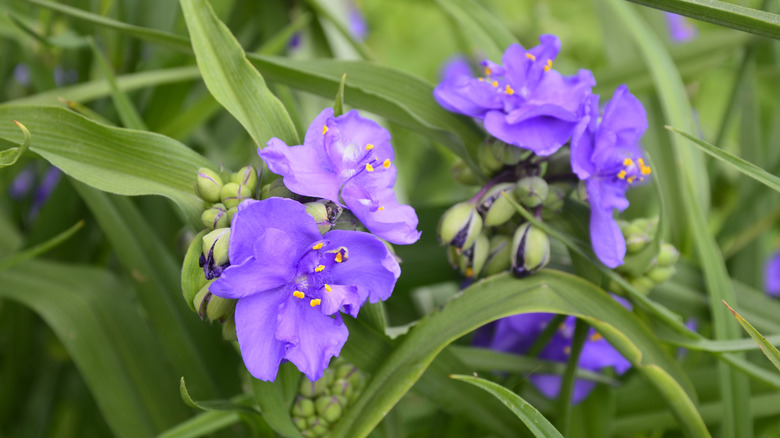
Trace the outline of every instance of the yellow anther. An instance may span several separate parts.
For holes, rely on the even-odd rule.
[[[526,53],[525,56],[532,61],[535,61],[536,59],[536,58],[533,54],[529,53]]]
[[[594,342],[603,339],[603,337],[600,333],[596,332],[590,337],[590,341]]]
[[[372,144],[367,144],[365,148],[368,151],[372,150],[374,147],[374,145]]]
[[[498,83],[497,81],[493,81],[492,84],[493,87],[498,87]]]
[[[544,68],[544,69],[547,73],[551,69],[553,64],[552,61],[553,60],[548,59],[546,64]]]
[[[325,266],[323,265],[319,265],[315,268],[315,272],[322,272],[325,268]]]
[[[491,75],[492,71],[489,67],[485,67],[484,71],[486,76],[487,76]]]
[[[481,82],[485,81],[484,80],[484,78],[481,78],[481,77],[477,79]]]
[[[621,170],[618,174],[617,177],[620,179],[625,179],[627,172],[625,170]]]
[[[383,206],[379,206],[377,210],[379,211],[383,211],[385,208]]]
[[[369,163],[367,163],[365,167],[366,171],[371,172],[375,171],[374,170],[373,166]]]
[[[633,160],[629,158],[625,158],[623,162],[624,167],[625,166],[629,166],[633,164]]]
[[[645,175],[651,174],[652,171],[650,167],[644,166],[641,168],[641,172],[644,176]]]
[[[312,307],[316,307],[316,306],[321,304],[321,299],[312,299],[310,302],[310,306]]]
[[[323,125],[323,126],[322,134],[324,135],[327,131],[328,133],[328,127],[325,125]]]
[[[324,288],[327,292],[332,292],[332,287],[330,285],[326,284],[325,283]]]
[[[634,182],[632,181],[634,181],[636,177],[632,176],[628,178],[627,181],[630,184]]]
[[[305,295],[304,294],[303,292],[299,291],[294,291],[293,294],[296,298],[303,299]]]
[[[384,168],[389,168],[391,165],[391,161],[389,159],[385,159],[382,165],[383,165]]]
[[[508,85],[506,85],[505,88],[505,93],[508,95],[512,95],[514,94],[514,90]]]
[[[343,257],[341,252],[340,252],[336,254],[335,258],[335,262],[338,263],[342,263],[343,261]]]
[[[323,247],[323,243],[319,243],[315,245],[311,248],[314,250],[318,250],[322,248]]]
[[[642,158],[638,158],[637,161],[638,165],[641,167],[645,167],[645,164]]]
[[[469,267],[468,266],[465,273],[466,277],[472,277],[474,274],[473,268]]]

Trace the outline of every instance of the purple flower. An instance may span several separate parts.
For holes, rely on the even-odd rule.
[[[698,33],[696,27],[684,17],[670,12],[666,12],[665,15],[671,38],[674,43],[684,43],[695,39]]]
[[[27,197],[31,192],[35,184],[36,176],[35,164],[29,164],[16,175],[9,186],[9,194],[12,199],[19,201]]]
[[[30,217],[32,221],[35,218],[40,210],[57,186],[62,176],[62,171],[54,166],[49,166],[46,170],[40,183],[35,193],[34,201],[30,211]]]
[[[230,299],[238,299],[235,311],[237,335],[245,365],[253,376],[261,380],[274,381],[282,359],[291,361],[312,381],[319,379],[331,358],[338,355],[348,336],[340,311],[355,316],[366,299],[372,303],[389,298],[401,270],[394,257],[380,240],[367,233],[353,231],[333,230],[321,236],[313,218],[306,213],[303,205],[290,199],[270,198],[262,201],[248,200],[240,204],[232,222],[229,246],[229,257],[231,264],[209,288],[211,294]]]
[[[360,117],[355,109],[339,117],[333,117],[333,110],[327,107],[314,120],[307,131],[303,145],[289,147],[278,138],[270,139],[267,148],[257,151],[271,171],[284,177],[284,185],[293,192],[302,195],[327,199],[347,208],[356,216],[369,231],[390,242],[398,244],[411,244],[419,239],[421,233],[416,230],[418,220],[414,209],[397,201],[393,188],[396,178],[396,169],[393,165],[394,153],[391,145],[389,132],[373,121]]]
[[[595,83],[592,73],[587,70],[580,70],[576,76],[566,77],[551,68],[560,48],[560,41],[555,35],[541,35],[540,45],[526,51],[521,45],[513,44],[503,53],[502,66],[488,61],[483,62],[485,77],[475,78],[463,73],[450,74],[434,89],[434,97],[442,106],[451,111],[482,119],[488,132],[504,142],[534,151],[538,155],[547,156],[553,153],[569,140],[575,127],[582,117],[583,106]]]
[[[350,32],[355,39],[359,41],[364,41],[368,34],[368,27],[365,15],[362,12],[354,1],[351,0],[347,2],[348,15],[348,19]]]
[[[764,277],[765,289],[768,294],[773,297],[780,297],[780,251],[771,257],[767,262],[765,266]]]
[[[26,87],[30,86],[31,82],[31,69],[27,64],[23,63],[18,63],[15,67],[13,73],[14,79],[20,84]]]
[[[610,268],[614,268],[622,264],[626,249],[625,240],[613,216],[614,209],[621,211],[628,207],[629,203],[625,195],[627,190],[632,184],[643,181],[644,177],[651,173],[651,169],[645,165],[638,142],[647,127],[646,114],[642,105],[628,90],[625,85],[621,85],[605,108],[603,117],[599,120],[598,103],[598,95],[592,95],[585,116],[573,134],[571,144],[571,162],[572,168],[579,178],[585,181],[588,199],[591,207],[590,232],[593,248],[599,259]]]
[[[556,315],[548,313],[529,313],[511,316],[496,321],[492,326],[492,336],[478,332],[479,339],[475,337],[475,345],[515,354],[525,354],[535,342],[537,338]],[[578,367],[599,373],[604,368],[612,367],[622,376],[632,365],[597,332],[591,328],[579,358]],[[561,324],[549,342],[539,354],[538,358],[559,362],[568,362],[570,354],[574,330],[575,318],[569,315]],[[531,381],[547,398],[556,398],[560,391],[562,380],[561,375],[534,374],[529,377]],[[596,382],[577,378],[575,382],[572,401],[576,404],[585,399],[595,387]],[[627,301],[613,295],[615,299],[628,309],[632,308]]]

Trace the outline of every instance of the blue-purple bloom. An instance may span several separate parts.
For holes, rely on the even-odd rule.
[[[780,252],[776,252],[767,262],[765,266],[764,276],[765,290],[771,297],[780,297]]]
[[[596,81],[589,70],[580,70],[576,76],[565,77],[552,68],[553,62],[560,49],[561,42],[555,35],[541,35],[539,45],[526,51],[520,44],[513,44],[504,53],[501,66],[489,61],[483,61],[485,77],[473,78],[460,67],[455,71],[449,71],[442,82],[434,89],[434,96],[439,103],[448,110],[484,120],[485,128],[490,134],[507,143],[531,150],[541,156],[551,155],[569,140],[575,127],[582,117],[584,105]]]
[[[18,173],[11,182],[9,189],[9,194],[12,199],[19,201],[27,197],[32,191],[36,181],[36,172],[34,164],[29,164]]]
[[[625,196],[629,186],[642,181],[652,170],[644,163],[643,154],[638,142],[647,127],[646,113],[640,101],[633,96],[625,85],[621,85],[605,108],[603,117],[599,120],[598,95],[592,95],[584,118],[573,134],[571,144],[571,162],[572,168],[579,178],[585,181],[588,199],[591,209],[590,230],[592,245],[597,256],[607,267],[614,268],[622,264],[626,249],[625,240],[617,223],[613,217],[614,208],[622,212],[628,207],[629,203]]]
[[[363,41],[365,40],[368,34],[368,27],[365,15],[363,13],[358,6],[353,0],[349,0],[347,3],[349,28],[351,34],[356,40]]]
[[[372,303],[389,298],[400,272],[399,265],[384,243],[372,235],[364,232],[336,230],[321,235],[314,219],[306,213],[303,205],[293,200],[281,198],[271,198],[261,201],[248,200],[240,204],[232,222],[229,246],[230,265],[210,287],[211,294],[230,299],[238,299],[235,311],[235,320],[238,340],[246,367],[255,378],[273,382],[282,360],[292,361],[312,382],[319,379],[331,358],[338,355],[348,336],[340,311],[355,317],[366,300]]]
[[[14,79],[20,84],[26,87],[31,85],[31,69],[27,64],[23,63],[18,63],[15,67],[13,73]]]
[[[698,32],[695,26],[683,16],[666,11],[665,16],[671,38],[674,43],[684,43],[696,38]]]
[[[291,191],[300,195],[327,199],[349,209],[369,231],[392,243],[401,244],[412,244],[420,238],[420,232],[416,230],[418,221],[414,208],[398,203],[393,189],[397,171],[393,163],[394,155],[389,132],[373,121],[360,117],[355,109],[337,117],[333,117],[333,108],[326,108],[314,120],[307,131],[303,145],[289,147],[277,137],[267,142],[268,148],[257,150],[271,171],[282,176],[285,186]]]
[[[556,315],[548,313],[529,313],[511,316],[499,320],[478,332],[474,344],[478,346],[515,354],[525,354]],[[616,350],[594,329],[590,328],[587,339],[580,354],[578,367],[596,372],[612,366],[616,373],[621,375],[631,368],[631,363]],[[561,324],[551,339],[538,356],[541,359],[559,362],[567,362],[569,358],[576,319],[570,315]],[[562,380],[561,375],[539,374],[532,374],[529,379],[547,398],[556,398],[560,391]],[[578,379],[575,381],[572,401],[576,404],[585,399],[595,387],[596,382],[590,380]],[[624,306],[630,309],[630,304],[621,298],[612,296]]]
[[[9,194],[11,198],[19,201],[29,196],[34,189],[33,201],[29,213],[29,218],[31,222],[36,218],[39,212],[57,186],[63,173],[55,166],[48,166],[39,182],[36,181],[38,174],[35,164],[30,164],[18,173],[10,185],[9,190]]]

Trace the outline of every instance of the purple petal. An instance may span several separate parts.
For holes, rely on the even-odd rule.
[[[15,176],[10,185],[9,190],[9,194],[12,199],[20,200],[26,197],[32,190],[35,183],[36,176],[35,167],[32,163],[24,168]]]
[[[561,376],[555,375],[546,375],[532,375],[530,379],[543,395],[549,398],[554,399],[558,397],[560,392],[562,381]],[[578,403],[585,399],[596,386],[596,382],[581,379],[577,379],[574,384],[572,400],[573,405]]]
[[[343,309],[344,313],[350,314],[351,316],[356,317],[361,306],[365,299],[361,297],[358,291],[358,287],[353,285],[348,286],[338,285],[329,285],[330,291],[323,288],[321,293],[322,307],[322,313],[325,315],[332,315]]]
[[[568,141],[577,122],[554,117],[544,116],[536,117],[514,124],[508,122],[507,117],[503,112],[491,111],[485,115],[485,127],[489,133],[507,143],[531,150],[541,156],[547,156],[552,154]]]
[[[357,286],[357,291],[360,297],[360,304],[367,299],[372,303],[389,298],[400,274],[400,268],[395,258],[384,244],[375,237],[367,233],[339,230],[333,230],[324,235],[330,242],[329,247],[346,247],[348,256],[347,260],[333,265],[332,270],[333,282],[338,285],[352,285]]]
[[[266,381],[274,381],[278,368],[285,353],[285,343],[276,339],[277,315],[281,305],[285,302],[287,297],[284,291],[279,291],[259,294],[239,300],[236,306],[235,314],[236,330],[242,357],[248,370],[255,378]]]
[[[696,27],[684,17],[670,12],[666,12],[665,15],[671,38],[674,43],[683,43],[696,38],[698,32]]]
[[[607,105],[605,109],[600,129],[614,132],[617,138],[614,144],[621,145],[635,145],[639,140],[647,128],[647,122],[646,113],[641,102],[629,92],[626,85],[621,85],[617,89],[612,98]]]
[[[369,193],[357,184],[347,184],[342,192],[342,197],[346,205],[368,230],[383,239],[396,244],[410,244],[419,240],[421,233],[417,231],[418,219],[416,213],[412,207],[405,205],[399,204],[392,189],[387,189],[373,193]]]
[[[500,94],[495,92],[495,88],[485,82],[481,82],[476,79],[463,76],[459,76],[442,82],[434,90],[434,96],[438,103],[446,109],[450,111],[473,117],[483,118],[486,112],[492,109],[501,109],[504,105]]]
[[[326,316],[319,310],[300,300],[288,300],[282,305],[278,318],[278,326],[276,330],[276,338],[287,343],[287,350],[284,358],[292,362],[312,381],[319,380],[332,357],[338,356],[348,336],[348,331],[342,320],[341,315],[337,313],[333,318]]]
[[[612,208],[603,208],[601,184],[597,181],[587,181],[586,185],[589,201],[591,206],[590,232],[592,245],[596,254],[600,261],[610,268],[614,268],[622,264],[626,249],[625,240],[619,227],[612,214]]]
[[[258,149],[258,153],[268,166],[270,171],[283,177],[284,184],[288,189],[297,194],[334,200],[338,200],[338,194],[341,183],[337,170],[332,167],[324,150],[321,143],[319,145],[307,142],[303,145],[289,147],[279,139],[273,138],[267,143],[267,147],[263,149]]]
[[[348,5],[348,18],[350,33],[356,40],[363,41],[366,39],[368,32],[368,27],[366,18],[362,12],[355,3],[354,1],[350,1]]]
[[[386,159],[394,160],[394,154],[393,149],[389,142],[391,138],[389,132],[372,120],[358,116],[357,110],[352,110],[337,118],[328,120],[328,130],[325,134],[324,150],[342,182],[353,175],[351,173],[358,167],[363,167],[359,163],[364,161],[365,157],[369,156],[377,160],[377,167]],[[368,144],[373,146],[371,150],[367,150]],[[389,186],[395,184],[393,179]],[[339,199],[328,198],[335,201]]]
[[[765,289],[768,294],[773,297],[777,297],[780,296],[780,252],[778,252],[768,260],[765,268],[764,275]]]
[[[466,57],[462,55],[456,55],[447,60],[442,68],[441,76],[444,81],[458,80],[460,78],[464,78],[469,79],[473,77],[471,67]]]

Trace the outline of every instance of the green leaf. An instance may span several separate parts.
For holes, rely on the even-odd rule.
[[[505,50],[513,43],[518,43],[517,39],[508,31],[503,23],[487,11],[480,5],[471,0],[436,0],[437,5],[452,18],[457,24],[456,32],[462,32],[463,36],[471,41],[471,47],[467,47],[469,53],[484,53],[485,57],[496,62],[500,61]]]
[[[780,370],[780,351],[767,341],[767,339],[760,333],[746,320],[723,300],[723,304],[729,309],[742,327],[753,339],[758,345],[762,351],[777,369]]]
[[[202,253],[202,237],[210,231],[208,230],[203,230],[194,237],[185,255],[181,271],[181,287],[183,296],[185,301],[192,311],[196,311],[193,301],[198,292],[206,285],[208,281],[205,277],[203,269],[199,265],[199,260]]]
[[[84,221],[82,220],[73,226],[43,243],[40,244],[33,247],[0,259],[0,271],[6,269],[23,262],[33,259],[55,247],[67,240],[79,231],[84,226]]]
[[[775,14],[717,0],[628,0],[635,3],[704,21],[754,34],[776,39],[780,39],[780,16]]]
[[[346,79],[346,72],[342,77],[339,86],[334,103],[333,107],[334,111],[334,118],[342,115],[344,111],[344,87]]]
[[[529,429],[536,437],[563,437],[549,421],[530,404],[522,398],[516,394],[502,386],[490,381],[481,378],[461,375],[452,375],[451,378],[469,383],[478,387],[490,393],[498,399],[514,413]]]
[[[241,394],[230,400],[222,400],[196,401],[192,399],[187,389],[184,377],[180,378],[180,395],[185,404],[194,408],[206,411],[222,411],[243,412],[254,415],[261,415],[259,412],[247,404],[252,398],[246,394]]]
[[[371,380],[361,396],[336,426],[333,437],[365,437],[380,420],[383,412],[388,411],[407,391],[444,347],[456,339],[491,321],[518,313],[539,312],[570,314],[583,319],[593,326],[641,372],[647,376],[664,396],[676,415],[681,426],[692,436],[709,436],[692,400],[692,389],[685,375],[676,363],[661,346],[659,341],[645,325],[600,289],[582,279],[557,271],[545,270],[526,279],[517,280],[506,274],[492,277],[472,285],[451,301],[440,311],[423,319],[404,336],[393,352],[374,373]]]
[[[39,154],[70,176],[100,190],[129,196],[152,194],[165,196],[178,204],[192,224],[200,224],[202,202],[195,194],[193,189],[198,168],[203,167],[214,168],[210,162],[179,142],[158,134],[104,126],[63,108],[0,105],[0,138],[11,141],[17,134],[10,129],[6,129],[1,121],[16,118],[23,121],[35,136],[30,146],[31,150]]]
[[[0,168],[6,167],[14,164],[28,148],[31,140],[31,135],[28,129],[23,125],[14,119],[13,122],[21,129],[24,136],[23,142],[19,147],[15,147],[0,151]]]
[[[275,382],[266,382],[252,378],[252,389],[257,403],[264,418],[276,432],[287,438],[299,438],[303,437],[292,421],[290,413],[294,400],[298,393],[300,380],[303,376],[291,362],[280,365]]]
[[[776,191],[780,191],[780,178],[749,162],[717,147],[687,133],[670,126],[666,126],[667,129],[686,138],[695,144],[703,151],[717,159],[729,165],[749,177],[759,182]]]
[[[230,31],[219,19],[214,12],[209,2],[202,0],[181,0],[180,2],[190,35],[198,66],[209,91],[245,128],[258,146],[262,147],[273,137],[277,137],[291,145],[299,144],[298,137],[291,119],[284,107],[268,88],[263,78],[247,60],[245,52]]]
[[[208,411],[200,414],[173,427],[158,435],[158,438],[195,438],[211,434],[222,429],[238,423],[241,419],[238,413],[234,411]]]

